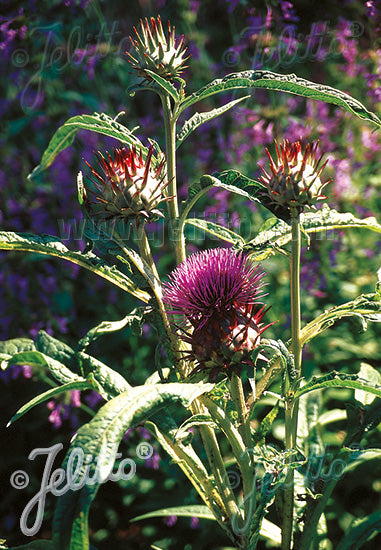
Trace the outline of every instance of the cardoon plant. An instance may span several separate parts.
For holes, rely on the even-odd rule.
[[[131,42],[130,63],[140,79],[131,92],[148,89],[160,95],[163,110],[164,154],[150,135],[143,141],[113,117],[103,114],[75,116],[55,133],[31,179],[48,166],[57,154],[71,144],[73,130],[83,128],[115,137],[122,144],[112,152],[98,152],[96,161],[78,175],[78,196],[83,210],[86,247],[84,251],[69,251],[56,236],[1,232],[0,249],[20,250],[61,257],[99,275],[132,296],[138,306],[119,321],[105,322],[91,328],[74,349],[41,331],[35,339],[18,338],[0,343],[2,366],[29,365],[37,376],[54,378],[54,386],[15,412],[11,424],[34,406],[68,390],[96,390],[106,401],[91,420],[78,429],[67,451],[62,470],[49,480],[58,498],[49,549],[90,549],[87,517],[99,485],[110,478],[119,443],[127,430],[143,422],[192,484],[197,493],[198,503],[148,513],[149,518],[156,515],[201,517],[217,521],[235,549],[254,550],[264,538],[268,547],[281,545],[283,550],[329,548],[330,533],[323,513],[338,480],[334,466],[339,464],[341,474],[367,458],[365,434],[376,428],[380,419],[381,380],[377,371],[315,373],[309,380],[302,364],[302,348],[342,317],[355,316],[365,322],[381,320],[380,282],[375,292],[326,310],[302,326],[300,298],[300,249],[303,236],[308,242],[311,234],[352,227],[381,232],[381,226],[373,219],[363,219],[322,206],[315,208],[328,181],[318,143],[275,141],[276,158],[267,151],[269,163],[258,180],[231,169],[197,178],[188,190],[188,198],[179,205],[177,187],[176,148],[203,123],[222,114],[247,97],[234,99],[218,109],[193,113],[177,134],[177,123],[184,112],[202,100],[225,91],[260,88],[293,93],[335,105],[379,127],[380,119],[344,92],[296,77],[263,70],[249,70],[219,78],[189,94],[182,76],[186,54],[183,38],[177,39],[170,23],[165,34],[160,18],[142,21]],[[88,345],[102,334],[145,323],[155,326],[158,337],[157,369],[142,386],[132,387],[122,375],[87,352]],[[314,434],[323,411],[316,410],[314,396],[330,387],[355,389],[355,398],[361,405],[361,417],[356,430],[347,429],[345,438],[325,470],[313,477],[317,449],[321,453],[323,443]],[[189,218],[200,198],[214,188],[224,189],[276,215],[261,228],[253,227],[249,239],[202,216]],[[290,301],[286,311],[290,314],[290,328],[277,323],[271,283],[264,294],[266,259],[279,253],[289,258]],[[151,223],[164,216],[173,271],[161,272],[150,239]],[[218,247],[190,253],[185,229],[190,224],[221,240]],[[276,447],[270,444],[273,422],[278,418],[284,424],[284,441]],[[354,527],[341,544],[342,549],[361,542],[365,532]],[[228,464],[236,464],[240,484],[230,482]],[[266,416],[261,418],[257,410],[265,398],[272,404]],[[23,533],[36,535],[38,531],[30,528],[23,518]],[[196,429],[202,438],[191,438]],[[36,541],[25,547],[37,548]],[[298,427],[307,426],[306,434]]]

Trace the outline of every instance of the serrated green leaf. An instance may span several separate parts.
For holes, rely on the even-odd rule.
[[[219,116],[250,96],[246,96],[230,102],[220,107],[207,112],[195,113],[189,120],[185,121],[180,131],[177,136],[177,143],[176,147],[179,147],[186,138],[195,130],[202,124]]]
[[[359,550],[373,534],[381,532],[381,511],[377,511],[363,518],[357,520],[352,527],[346,530],[346,534],[339,543],[336,550]]]
[[[36,350],[51,358],[60,362],[76,374],[83,375],[78,366],[78,363],[75,359],[75,352],[70,346],[48,334],[47,332],[40,330],[37,335],[35,342]]]
[[[321,232],[328,232],[335,229],[362,228],[381,233],[381,226],[374,217],[370,217],[363,219],[358,218],[350,213],[340,213],[324,204],[320,210],[311,212],[302,213],[300,217],[300,222],[305,233],[310,234]],[[257,261],[261,261],[276,253],[276,250],[283,247],[291,241],[291,227],[283,221],[272,218],[265,222],[255,238],[251,240],[245,245],[244,250],[251,255]]]
[[[38,351],[29,351],[25,352],[21,352],[14,355],[9,359],[7,361],[8,365],[28,365],[32,367],[48,369],[55,379],[62,384],[83,380],[83,378],[78,376],[70,370],[63,364],[56,360]]]
[[[180,97],[179,93],[173,84],[156,73],[145,68],[145,72],[159,85],[162,90],[167,93],[173,98],[176,103],[180,101]],[[149,87],[150,90],[156,91],[154,87]]]
[[[277,401],[275,405],[266,415],[260,423],[259,427],[252,435],[254,445],[264,445],[266,436],[271,429],[274,422],[278,414],[279,410],[279,401]]]
[[[197,228],[226,242],[234,244],[238,243],[242,244],[246,241],[239,235],[228,229],[218,224],[206,220],[198,219],[188,219],[184,222]]]
[[[142,315],[137,308],[132,312],[122,319],[118,321],[104,321],[99,324],[95,327],[88,331],[86,335],[79,341],[78,345],[78,349],[82,351],[87,347],[100,336],[106,333],[118,331],[128,326],[132,326],[136,324],[140,324],[142,317]]]
[[[0,341],[0,353],[10,356],[14,355],[17,353],[27,351],[34,351],[36,348],[34,343],[32,339],[24,338],[14,338],[9,340],[4,341]]]
[[[99,360],[81,351],[76,352],[69,346],[65,343],[51,336],[44,331],[39,331],[35,342],[36,348],[46,356],[63,364],[71,370],[75,374],[79,374],[86,378],[91,376],[94,381],[94,387],[107,401],[123,392],[127,391],[131,387],[121,374],[115,371]]]
[[[173,383],[133,388],[106,403],[89,423],[81,427],[73,441],[64,461],[65,467],[74,449],[82,449],[85,456],[89,455],[93,457],[90,467],[86,464],[82,464],[78,471],[77,480],[94,478],[97,474],[97,481],[91,484],[85,483],[83,487],[75,492],[71,490],[62,495],[58,502],[53,523],[53,540],[59,550],[65,550],[76,546],[79,539],[84,545],[83,550],[88,548],[87,520],[90,506],[101,483],[106,481],[112,470],[118,446],[126,430],[132,426],[144,420],[159,410],[173,403],[181,403],[184,407],[188,407],[194,399],[213,388],[213,384],[187,384]]]
[[[341,387],[368,392],[378,397],[381,397],[381,385],[377,384],[372,384],[360,378],[356,375],[334,372],[318,377],[314,377],[307,383],[303,386],[299,387],[292,395],[292,401],[299,399],[301,395],[323,388],[337,387]]]
[[[8,232],[0,232],[0,249],[5,250],[15,250],[31,252],[57,257],[76,264],[89,270],[112,283],[127,292],[146,303],[150,300],[150,295],[146,292],[137,287],[135,283],[126,275],[120,271],[114,266],[110,266],[96,255],[91,252],[83,253],[69,250],[57,237],[44,235],[45,236],[37,236],[32,234]]]
[[[375,369],[370,365],[366,363],[361,363],[360,367],[359,376],[362,379],[367,381],[373,385],[377,385],[381,386],[381,374]],[[360,402],[364,406],[368,405],[374,401],[375,396],[366,392],[362,390],[355,390],[354,396],[356,400]]]
[[[173,515],[180,517],[197,517],[201,519],[216,520],[214,515],[207,506],[201,505],[187,505],[183,506],[179,506],[167,508],[150,512],[140,516],[138,516],[130,520],[132,522],[158,517],[167,517]],[[281,531],[279,527],[265,518],[264,517],[260,531],[260,535],[280,545],[281,542]]]
[[[174,441],[183,441],[187,439],[191,434],[189,432],[190,429],[201,425],[207,425],[215,429],[218,427],[216,423],[210,415],[204,414],[196,414],[184,421],[178,429],[174,437]]]
[[[259,202],[259,200],[256,195],[259,189],[262,188],[261,184],[244,176],[235,170],[229,170],[215,175],[205,175],[201,177],[200,181],[191,185],[188,191],[188,196],[183,205],[179,226],[182,228],[192,208],[201,196],[215,187],[218,187],[240,195],[249,200]]]
[[[251,201],[264,203],[263,202],[259,192],[264,189],[262,184],[242,174],[236,170],[226,170],[222,172],[213,174],[212,176],[204,176],[200,179],[202,180],[206,179],[214,183],[214,185],[225,189],[236,194],[243,196]]]
[[[126,127],[104,113],[95,113],[92,115],[81,115],[75,116],[67,120],[56,132],[51,139],[42,157],[41,162],[27,178],[32,178],[50,166],[58,154],[72,143],[79,130],[87,130],[103,134],[114,138],[125,144],[141,148],[147,155],[147,149],[143,147],[138,138],[129,130]]]
[[[262,88],[266,89],[286,92],[329,103],[334,104],[346,110],[360,118],[371,122],[380,127],[381,121],[377,115],[367,110],[363,104],[349,95],[337,89],[300,78],[293,74],[284,75],[265,70],[251,70],[243,72],[227,74],[224,78],[214,80],[196,92],[184,99],[179,106],[179,113],[195,103],[205,98],[215,94],[235,89],[241,89]]]
[[[167,517],[173,515],[181,517],[197,517],[203,519],[216,520],[215,516],[207,506],[203,505],[185,505],[183,506],[177,506],[153,511],[136,517],[130,520],[132,522],[139,521],[156,517]]]
[[[213,480],[209,475],[200,459],[193,449],[191,444],[185,447],[181,442],[176,442],[174,438],[177,431],[177,426],[168,414],[155,415],[154,422],[149,421],[144,425],[150,432],[155,437],[162,447],[185,474],[196,490],[201,498],[211,511],[223,529],[226,529],[222,516],[224,505],[221,498],[214,485]]]
[[[92,383],[87,380],[84,379],[68,383],[58,387],[52,388],[34,398],[21,407],[12,417],[6,426],[9,427],[13,423],[20,418],[30,410],[37,405],[42,403],[63,392],[74,390],[96,389]]]
[[[313,338],[320,334],[329,328],[340,318],[353,316],[358,317],[363,324],[365,323],[364,329],[366,329],[366,324],[368,321],[373,322],[381,322],[381,302],[376,294],[360,295],[355,300],[329,309],[309,323],[301,330],[301,344],[303,346]]]
[[[256,508],[249,519],[249,541],[248,550],[254,550],[257,546],[258,541],[261,534],[264,517],[267,512],[267,510],[275,498],[275,490],[279,483],[274,477],[273,475],[267,472],[263,477],[261,481],[261,488],[259,498],[257,498]],[[273,524],[274,527],[271,529],[272,537],[276,537],[279,541],[280,530],[276,530],[276,526]],[[249,498],[254,498],[251,494]]]
[[[124,392],[128,391],[131,387],[123,376],[99,360],[83,352],[77,352],[76,357],[80,362],[85,376],[87,377],[92,376],[94,380],[98,385],[97,391],[107,400],[109,400],[119,395]]]

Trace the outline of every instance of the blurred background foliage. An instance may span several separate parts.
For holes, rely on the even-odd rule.
[[[381,90],[381,7],[378,1],[313,2],[272,0],[157,0],[106,1],[70,0],[27,0],[21,5],[14,0],[3,0],[0,9],[0,111],[2,131],[0,137],[0,222],[2,230],[58,235],[70,249],[85,248],[75,225],[81,216],[76,194],[76,173],[86,168],[83,159],[91,162],[95,152],[117,145],[109,138],[83,131],[70,148],[62,152],[48,170],[32,180],[27,179],[57,128],[72,115],[104,111],[112,117],[124,110],[119,120],[130,128],[140,125],[137,133],[141,139],[155,138],[164,148],[160,102],[152,92],[141,92],[130,98],[127,89],[137,81],[127,62],[129,37],[140,18],[160,15],[164,23],[169,19],[179,35],[184,34],[191,56],[185,77],[189,94],[217,77],[241,70],[265,68],[282,74],[290,73],[346,91],[380,115]],[[186,197],[187,187],[206,173],[234,168],[251,177],[259,176],[257,162],[265,162],[265,147],[272,147],[273,139],[320,138],[320,149],[329,159],[326,175],[334,178],[326,192],[330,206],[362,216],[379,216],[381,203],[380,133],[336,107],[281,93],[253,91],[250,97],[227,114],[202,126],[179,148],[178,175],[181,196]],[[1,340],[22,335],[33,337],[42,329],[73,346],[91,328],[103,320],[117,320],[137,304],[111,285],[78,268],[36,254],[0,253]],[[90,516],[92,543],[100,549],[146,549],[153,541],[166,550],[221,549],[230,545],[212,522],[172,518],[130,523],[130,518],[157,508],[198,502],[195,494],[182,474],[153,442],[156,451],[148,463],[137,459],[137,474],[131,482],[102,485]],[[74,431],[100,404],[93,394],[79,396],[73,393],[39,408],[2,434],[2,488],[0,533],[10,545],[28,542],[17,525],[24,506],[39,489],[44,461],[28,462],[30,450],[62,442],[66,448]],[[381,250],[381,237],[363,229],[331,232],[303,249],[302,276],[302,312],[304,322],[331,306],[374,291]],[[378,369],[381,365],[380,330],[375,324],[364,333],[359,322],[344,320],[308,346],[304,353],[306,376],[334,369],[357,373],[363,360]],[[352,521],[380,508],[380,464],[372,463],[372,467],[352,472],[340,481],[328,510],[328,528],[331,539],[338,542]],[[104,337],[91,347],[91,353],[123,373],[131,384],[141,384],[155,369],[156,333],[144,325],[141,337],[126,330]],[[210,219],[253,238],[269,213],[217,189],[200,203],[196,215]],[[269,321],[279,320],[271,329],[271,337],[289,339],[288,260],[278,254],[263,262],[268,284]],[[28,367],[16,367],[0,374],[2,427],[22,403],[47,387]],[[165,275],[173,266],[173,257],[160,225],[152,225],[151,237],[160,270]],[[324,410],[345,409],[346,401],[353,402],[353,392],[331,390],[324,393]],[[142,427],[126,435],[120,452],[133,458],[137,444],[149,435]],[[335,447],[344,440],[344,421],[331,424],[324,434],[325,444]],[[9,475],[16,469],[25,469],[32,479],[27,489],[18,492],[9,485]],[[220,245],[217,240],[189,232],[188,251]],[[38,536],[49,538],[55,498],[48,497],[44,524]],[[208,110],[243,94],[239,92],[198,104],[198,110]],[[273,424],[272,444],[281,445],[278,429],[281,419]],[[271,400],[258,406],[259,419],[269,410]],[[371,434],[371,446],[380,446],[379,430]],[[378,539],[374,539],[363,548],[376,548]]]

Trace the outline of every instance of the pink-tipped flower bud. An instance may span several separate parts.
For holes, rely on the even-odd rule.
[[[275,139],[276,159],[272,158],[267,148],[266,150],[269,160],[269,166],[266,171],[260,164],[259,166],[263,173],[259,180],[265,186],[261,194],[271,199],[270,205],[275,213],[283,217],[289,217],[291,209],[295,207],[299,214],[305,207],[313,208],[317,201],[327,198],[321,192],[325,185],[329,183],[331,179],[322,182],[321,177],[322,172],[326,165],[327,161],[321,164],[323,155],[316,159],[318,141],[304,145],[301,140],[291,143],[285,139],[279,146]]]
[[[103,174],[98,172],[87,163],[93,176],[85,179],[83,194],[84,204],[90,216],[95,216],[103,220],[121,220],[129,221],[139,217],[143,220],[149,220],[153,214],[163,216],[157,207],[165,199],[163,191],[167,184],[165,173],[165,163],[164,159],[153,168],[153,146],[151,146],[145,159],[142,152],[137,152],[135,148],[128,149],[126,148],[114,149],[113,157],[107,152],[105,156],[98,152],[97,156],[98,162]]]

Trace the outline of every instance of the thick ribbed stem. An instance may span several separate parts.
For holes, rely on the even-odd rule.
[[[294,359],[294,372],[292,378],[296,380],[300,379],[301,369],[301,354],[302,350],[300,337],[301,329],[300,294],[300,259],[301,245],[300,222],[299,213],[296,208],[291,208],[291,223],[292,237],[290,267],[291,307],[291,328],[292,338],[291,349]],[[289,469],[286,476],[284,496],[284,506],[282,536],[282,550],[290,550],[292,543],[294,506],[294,473],[293,469]],[[285,440],[286,450],[291,451],[296,450],[296,445],[298,414],[298,403],[292,403],[286,400],[285,411]]]
[[[141,222],[136,217],[135,224],[135,232],[140,254],[143,259],[147,264],[158,281],[160,281],[155,262],[154,262],[150,246],[145,229],[145,224]]]
[[[228,476],[221,454],[216,436],[213,429],[208,426],[200,426],[200,432],[201,436],[207,456],[209,464],[225,507],[226,515],[230,525],[234,519],[240,515],[239,509],[234,494],[230,485]],[[200,400],[196,400],[192,403],[191,408],[192,414],[196,414],[205,413],[205,407]]]
[[[232,398],[234,401],[236,406],[238,417],[238,430],[244,442],[246,449],[250,449],[252,445],[251,435],[250,430],[250,423],[243,390],[242,381],[240,377],[235,373],[233,373],[230,382],[230,390]]]
[[[230,389],[231,395],[236,407],[238,418],[238,430],[241,436],[245,446],[245,457],[250,474],[248,476],[246,471],[242,471],[243,483],[243,494],[245,515],[244,518],[244,527],[242,527],[242,542],[247,543],[248,528],[251,520],[250,516],[254,513],[253,506],[253,499],[256,495],[253,495],[254,472],[251,463],[252,441],[250,427],[250,421],[241,379],[234,371],[230,380]]]
[[[167,195],[172,198],[168,202],[169,226],[170,235],[173,240],[177,264],[185,260],[185,242],[183,232],[178,232],[178,223],[179,213],[177,192],[176,169],[176,120],[172,114],[170,98],[165,95],[161,96],[162,102],[165,132],[166,150],[167,176],[169,183],[167,189]]]

